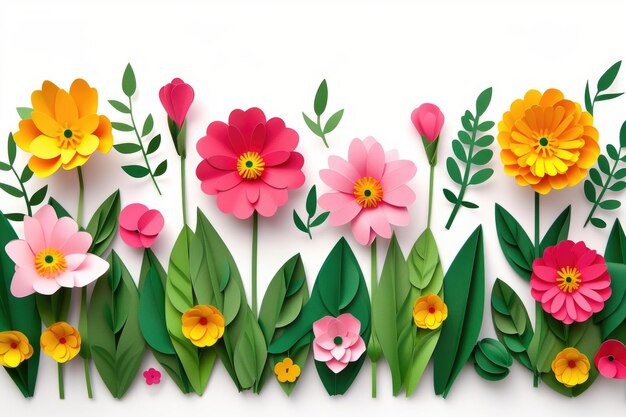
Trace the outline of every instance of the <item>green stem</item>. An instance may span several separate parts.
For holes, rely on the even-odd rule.
[[[307,233],[310,239],[311,241],[312,239],[311,229],[310,225],[311,217],[308,217],[307,215],[307,222],[306,226],[307,230]]]
[[[20,177],[13,167],[13,165],[11,165],[11,169],[13,172],[21,188],[25,202],[28,215],[32,217],[32,209],[29,198],[24,185],[22,182]]]
[[[428,208],[427,228],[430,228],[431,222],[432,209],[433,193],[434,173],[434,169],[435,167],[433,163],[431,166],[430,164],[429,183]]]
[[[64,391],[64,387],[63,368],[63,364],[59,363],[58,364],[58,381],[59,399],[63,400],[65,398]]]
[[[186,158],[181,155],[180,160],[181,168],[180,166],[181,192],[182,207],[183,223],[185,225],[187,225],[187,213],[186,190],[186,173],[185,166]]]
[[[320,130],[321,134],[321,136],[320,136],[323,141],[326,148],[329,148],[329,146],[325,137],[322,126],[321,125],[321,117],[319,114],[317,117],[317,124]]]
[[[84,202],[84,181],[81,167],[77,167],[78,180],[79,184],[79,189],[78,204],[76,217],[76,221],[80,229],[81,226]]]
[[[252,246],[252,309],[255,319],[257,318],[257,263],[258,241],[258,214],[256,209],[253,214]]]
[[[374,239],[371,245],[371,305],[374,306],[374,300],[377,287],[378,283],[377,272],[377,241],[378,240]],[[376,398],[377,394],[377,363],[374,361],[372,361],[372,373],[371,392],[372,398]],[[373,323],[373,309],[372,314],[371,323]]]
[[[593,216],[603,197],[607,190],[611,180],[612,180],[617,167],[620,160],[621,154],[622,149],[620,147],[618,154],[618,158],[614,162],[613,166],[606,180],[598,197],[594,203],[592,208],[585,222],[583,227],[586,227],[593,217]]]
[[[535,259],[540,257],[540,194],[535,191],[534,206],[534,255]],[[543,311],[540,302],[535,302],[535,331],[543,331],[543,326],[539,325],[542,318]],[[535,369],[533,373],[533,386],[536,388],[539,384],[539,378],[540,374],[538,369]],[[541,340],[541,334],[538,334],[539,340]]]
[[[535,191],[534,206],[534,240],[535,258],[539,258],[541,256],[540,249],[540,194]]]
[[[159,194],[162,195],[161,191],[156,181],[155,177],[151,168],[148,160],[146,151],[145,150],[135,122],[132,107],[132,100],[129,96],[129,107],[132,126],[134,131],[144,159],[144,161],[149,172],[149,174]]]

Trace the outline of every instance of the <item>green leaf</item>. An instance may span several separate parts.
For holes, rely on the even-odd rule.
[[[13,186],[7,184],[1,183],[0,184],[0,189],[1,189],[8,194],[14,197],[19,198],[23,197],[23,192],[19,189]]]
[[[605,339],[626,320],[626,305],[623,301],[626,294],[626,265],[622,263],[607,262],[608,271],[611,278],[611,296],[605,302],[604,308],[598,313],[594,315],[593,321],[600,326],[602,334],[602,338]],[[607,254],[610,254],[609,249],[607,246]]]
[[[617,150],[614,145],[610,144],[609,143],[606,147],[607,153],[610,158],[614,160],[618,160],[619,159],[619,155]]]
[[[337,127],[341,120],[344,112],[343,108],[330,116],[325,125],[323,130],[324,134],[326,134],[330,133]]]
[[[607,225],[605,221],[599,218],[591,218],[590,221],[593,226],[597,228],[605,228]]]
[[[484,132],[488,131],[494,127],[495,125],[496,124],[492,121],[487,121],[480,123],[477,127],[478,130]]]
[[[316,187],[317,186],[313,185],[310,190],[307,196],[306,203],[306,210],[309,217],[310,219],[314,216],[317,209],[317,198]]]
[[[135,93],[136,89],[136,80],[134,72],[132,67],[129,62],[125,69],[122,80],[122,89],[125,95],[130,98]]]
[[[143,125],[142,132],[142,137],[144,137],[148,135],[152,130],[154,126],[154,122],[153,118],[151,114],[149,114],[146,118]]]
[[[448,173],[451,179],[458,184],[462,184],[462,179],[460,170],[457,163],[456,162],[452,157],[448,157],[446,161],[446,165]]]
[[[593,115],[593,104],[591,98],[589,84],[588,80],[585,89],[585,97],[584,95],[585,105],[586,111]]]
[[[496,381],[504,379],[509,373],[509,368],[512,364],[512,359],[511,355],[507,350],[504,345],[497,340],[489,338],[485,338],[478,342],[475,347],[473,353],[474,367],[477,373],[483,378],[490,381]]]
[[[622,181],[617,181],[613,183],[609,188],[610,191],[617,192],[621,191],[626,188],[626,182]]]
[[[501,249],[510,266],[517,272],[519,276],[529,282],[532,272],[532,263],[534,259],[534,245],[522,227],[513,216],[500,205],[496,204],[495,208],[496,230]]]
[[[472,156],[472,158],[471,163],[477,165],[484,165],[488,163],[491,159],[493,155],[493,151],[489,149],[483,149],[478,152]]]
[[[318,136],[321,137],[324,135],[320,127],[317,123],[312,120],[303,112],[302,114],[306,124],[313,133]]]
[[[9,133],[9,135],[7,143],[7,151],[9,163],[12,167],[14,163],[16,158],[16,144],[14,140],[13,135],[12,133]]]
[[[625,146],[626,148],[626,121],[624,121],[620,129],[619,137],[620,139],[620,147],[624,148]]]
[[[610,171],[611,171],[608,159],[605,155],[601,154],[598,159],[598,166],[602,172],[606,174],[606,175],[610,175]]]
[[[469,134],[465,131],[458,131],[458,137],[461,142],[466,145],[468,145],[472,143],[472,140]],[[467,129],[469,131],[471,131],[473,129],[471,125],[471,123]]]
[[[539,253],[542,254],[547,247],[556,245],[560,242],[568,238],[571,216],[571,204],[557,217],[544,236],[539,245]]]
[[[93,238],[92,244],[89,252],[99,256],[103,255],[110,245],[117,233],[118,225],[118,220],[121,208],[120,193],[118,189],[106,199],[103,202],[97,209],[87,225],[86,230]]]
[[[611,87],[616,78],[620,68],[621,64],[621,60],[614,64],[608,69],[605,72],[599,79],[597,84],[597,88],[598,92],[604,91]]]
[[[609,93],[607,94],[602,94],[597,96],[596,98],[596,102],[602,101],[606,101],[614,99],[619,97],[623,95],[625,93]]]
[[[264,369],[267,356],[267,350],[265,338],[252,312],[247,312],[244,327],[235,347],[234,356],[234,366],[240,386],[244,389],[249,389],[254,387],[260,380]]]
[[[596,202],[597,197],[596,190],[591,181],[589,180],[585,180],[584,183],[584,192],[585,196],[589,202],[594,203]]]
[[[614,178],[617,179],[622,179],[626,177],[626,168],[624,168],[617,170],[614,174]]]
[[[167,160],[163,160],[157,167],[154,172],[154,176],[157,177],[161,176],[166,172],[167,168],[168,165]]]
[[[146,167],[138,165],[129,165],[125,166],[122,166],[122,169],[129,175],[134,178],[141,178],[147,176],[150,172]]]
[[[606,262],[609,262],[626,264],[626,236],[619,220],[620,219],[616,219],[608,238],[604,255]]]
[[[590,168],[589,172],[589,176],[590,176],[592,182],[599,186],[603,186],[603,181],[600,172],[595,168]]]
[[[30,202],[31,206],[36,206],[42,203],[44,200],[47,194],[48,189],[48,185],[44,185],[32,195],[29,202]]]
[[[149,155],[157,151],[161,143],[161,135],[157,134],[155,137],[150,140],[146,153]]]
[[[118,111],[125,114],[130,114],[131,112],[129,107],[125,104],[119,101],[115,100],[108,100],[109,104]]]
[[[314,103],[314,111],[317,116],[321,116],[326,108],[328,97],[328,89],[326,80],[324,79],[319,86],[315,96]]]
[[[448,317],[443,323],[440,337],[434,355],[434,380],[435,394],[447,396],[456,378],[471,355],[480,331],[483,316],[484,300],[484,257],[483,246],[482,229],[480,225],[470,236],[458,253],[449,268],[444,278],[444,288],[445,300],[448,307]]]
[[[481,147],[486,147],[490,145],[494,142],[494,136],[490,135],[485,135],[475,141],[475,145]]]
[[[20,176],[20,181],[23,183],[27,183],[32,177],[34,173],[32,171],[29,167],[28,165],[25,165]]]
[[[485,182],[493,175],[494,171],[494,170],[490,168],[486,168],[474,173],[470,179],[469,184],[472,185],[477,185]],[[485,151],[480,151],[483,152]]]
[[[118,144],[114,144],[113,146],[117,152],[124,154],[131,154],[142,151],[141,150],[141,146],[139,144],[133,143],[122,143]]]
[[[21,120],[27,119],[31,119],[33,110],[32,108],[24,107],[17,107],[16,109],[19,116]]]
[[[113,129],[120,131],[126,132],[130,132],[135,130],[134,129],[132,126],[125,123],[117,122],[112,122],[111,124]]]
[[[293,220],[296,227],[301,231],[308,234],[309,232],[308,228],[307,227],[302,220],[296,211],[297,210],[293,210]]]
[[[617,200],[605,200],[601,202],[600,201],[599,205],[602,209],[607,210],[613,210],[618,208],[621,206],[621,202]]]
[[[140,327],[143,335],[150,348],[158,352],[169,355],[174,355],[175,351],[165,324],[165,291],[164,287],[166,276],[160,264],[152,266],[147,254],[144,254],[144,258],[142,266],[142,274],[140,280],[140,292],[139,313]]]
[[[10,165],[4,162],[0,162],[0,170],[5,171],[10,171],[12,169]]]
[[[443,192],[445,197],[450,203],[455,204],[458,200],[457,196],[450,190],[445,188],[444,187]]]
[[[487,109],[490,103],[492,95],[492,89],[493,88],[489,87],[479,94],[476,101],[476,117],[479,118]]]
[[[461,204],[464,208],[465,207],[472,209],[476,209],[480,207],[476,204],[472,202],[466,201],[462,201]]]
[[[443,275],[437,245],[433,234],[430,228],[426,228],[417,239],[408,255],[407,261],[409,274],[409,281],[412,286],[424,293],[439,293],[443,284]]]
[[[11,221],[20,222],[24,220],[25,214],[21,213],[8,213],[4,216],[9,220]]]
[[[311,221],[310,226],[311,228],[316,227],[324,223],[329,216],[330,214],[330,212],[324,212]]]
[[[463,162],[467,162],[467,157],[465,153],[465,150],[463,146],[460,141],[456,139],[452,141],[452,146],[453,152],[457,159]]]

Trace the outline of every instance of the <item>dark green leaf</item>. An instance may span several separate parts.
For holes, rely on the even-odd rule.
[[[101,257],[108,248],[117,233],[118,225],[118,220],[121,207],[120,196],[119,190],[117,190],[106,199],[102,203],[97,209],[87,225],[86,230],[93,238],[92,244],[89,252]]]
[[[33,111],[33,109],[32,108],[24,107],[17,107],[16,109],[20,119],[31,119],[31,115]]]
[[[121,102],[116,100],[108,100],[109,104],[121,113],[130,114],[131,112],[128,106]]]
[[[614,174],[614,178],[617,179],[621,179],[625,177],[626,177],[626,168],[624,168],[617,170]]]
[[[448,173],[451,179],[458,184],[462,184],[463,180],[462,179],[460,170],[457,163],[456,162],[452,157],[448,157],[446,161],[446,165]]]
[[[534,245],[522,227],[514,217],[500,205],[496,204],[495,208],[496,230],[501,249],[510,266],[525,280],[529,282],[532,272],[532,263],[534,259]]]
[[[325,125],[323,130],[324,134],[327,134],[331,132],[337,127],[341,120],[344,112],[343,108],[332,115],[327,121]]]
[[[1,189],[10,195],[14,197],[19,198],[23,197],[23,192],[19,189],[13,186],[7,184],[1,183],[0,184],[0,189]]]
[[[621,206],[621,202],[617,200],[605,200],[601,202],[600,201],[599,205],[602,209],[607,210],[613,210],[618,208]]]
[[[302,114],[306,124],[313,133],[318,136],[321,137],[324,135],[321,129],[317,124],[317,123],[312,120],[303,112]]]
[[[113,146],[117,152],[124,154],[130,154],[134,153],[139,152],[141,151],[141,147],[139,144],[133,143],[121,143],[117,144],[114,144]]]
[[[590,168],[589,172],[589,176],[590,176],[592,182],[599,186],[603,186],[603,181],[600,172],[595,168]]]
[[[125,95],[129,97],[129,98],[135,93],[136,89],[136,80],[134,72],[130,62],[125,69],[123,76],[122,83],[122,89]]]
[[[458,160],[462,161],[463,162],[467,162],[467,157],[465,153],[465,150],[463,146],[460,141],[456,139],[452,141],[452,146],[453,152]]]
[[[490,103],[492,95],[492,88],[490,87],[481,92],[476,101],[476,117],[479,118],[487,109]]]
[[[461,204],[464,208],[465,207],[472,209],[476,209],[480,207],[476,204],[472,202],[466,201],[462,201]]]
[[[457,196],[451,191],[448,189],[444,188],[443,191],[445,197],[450,203],[455,204],[458,200]]]
[[[473,126],[472,121],[473,121],[473,117],[468,117],[472,114],[468,111],[466,111],[465,115],[461,117],[461,120],[463,128],[467,131],[471,131],[473,130]]]
[[[591,181],[589,180],[585,180],[584,183],[584,192],[586,197],[589,202],[594,203],[596,202],[597,195],[596,194],[596,190]]]
[[[471,144],[472,141],[470,135],[465,131],[458,131],[458,137],[460,141],[464,144],[468,145]],[[468,129],[466,130],[471,130],[471,126],[470,125],[470,129]]]
[[[167,168],[168,165],[167,160],[163,160],[157,167],[154,172],[154,176],[157,177],[161,176],[162,175],[166,172]]]
[[[25,214],[21,213],[8,213],[4,216],[9,220],[11,221],[20,222],[24,220]]]
[[[14,140],[13,135],[14,134],[10,133],[9,134],[7,145],[7,150],[9,163],[11,166],[14,164],[16,156],[16,144]]]
[[[132,126],[125,123],[117,122],[112,122],[111,124],[113,129],[120,131],[126,132],[130,132],[134,130],[134,129]]]
[[[625,146],[626,148],[626,121],[624,121],[620,129],[619,137],[620,139],[620,147],[624,148]]]
[[[315,96],[314,103],[314,110],[317,116],[321,116],[324,111],[325,111],[327,103],[328,97],[328,89],[326,80],[324,79],[319,86]]]
[[[609,190],[614,192],[621,191],[626,188],[626,182],[622,181],[615,181],[609,188]]]
[[[306,210],[309,217],[310,219],[314,216],[317,209],[317,198],[316,187],[317,186],[313,185],[310,190],[307,196],[306,203]]]
[[[475,145],[481,147],[485,147],[491,145],[494,141],[494,136],[490,135],[485,135],[475,141]]]
[[[585,89],[585,97],[584,95],[585,105],[586,111],[593,115],[593,104],[591,98],[589,86],[589,82],[587,81]]]
[[[596,98],[596,102],[602,101],[606,101],[614,99],[623,95],[625,93],[610,93],[606,94],[602,94],[597,96]]]
[[[618,160],[619,159],[619,155],[617,150],[614,145],[610,144],[609,143],[606,147],[607,153],[610,158],[614,160]]]
[[[30,201],[31,206],[36,206],[42,203],[47,194],[48,186],[49,185],[45,185],[37,191],[31,196]]]
[[[297,214],[296,210],[293,210],[293,220],[296,227],[301,231],[308,234],[309,232],[308,228],[306,226],[298,214]]]
[[[488,131],[494,127],[495,123],[492,121],[486,121],[481,123],[477,126],[477,128],[478,130],[484,132]]]
[[[604,256],[607,263],[608,262],[626,264],[626,236],[619,220],[620,219],[616,219],[611,231],[607,242]]]
[[[605,72],[599,79],[597,84],[597,88],[598,92],[604,91],[611,87],[616,78],[620,68],[621,64],[621,60],[614,64],[608,69]]]
[[[0,170],[5,171],[10,171],[12,169],[10,165],[4,162],[0,162]]]
[[[310,227],[316,227],[324,223],[330,214],[330,212],[323,212],[318,216],[310,223]]]
[[[259,383],[264,369],[267,356],[267,348],[265,339],[257,321],[252,313],[248,311],[241,336],[238,340],[234,352],[234,365],[238,380],[243,389],[248,389],[252,388]]]
[[[144,137],[148,135],[152,130],[154,125],[154,121],[152,116],[150,113],[146,118],[143,125],[142,132],[142,137]]]
[[[626,305],[623,301],[626,296],[626,265],[622,263],[607,262],[608,271],[611,278],[610,289],[611,287],[611,296],[605,302],[604,308],[600,312],[595,314],[593,319],[595,323],[599,324],[602,330],[602,335],[604,339],[617,328],[621,324],[626,320]],[[607,247],[607,255],[611,254]]]
[[[20,177],[20,181],[23,183],[26,183],[32,178],[33,174],[32,170],[30,169],[28,165],[25,165],[22,172]]]
[[[122,168],[126,173],[132,177],[137,178],[141,178],[146,176],[150,173],[148,169],[146,167],[137,165],[130,165],[126,166],[122,166]]]
[[[472,164],[479,165],[484,165],[488,163],[491,159],[493,155],[493,151],[489,149],[483,149],[478,152],[472,156]]]
[[[146,153],[149,155],[157,151],[160,145],[161,141],[161,135],[159,134],[154,137],[154,138],[150,140]]]
[[[542,254],[547,247],[556,245],[560,242],[568,238],[571,216],[571,204],[557,217],[544,236],[539,245],[539,253]]]
[[[592,225],[598,228],[605,228],[607,224],[606,223],[605,221],[599,218],[591,218],[590,221]]]
[[[610,171],[611,171],[608,159],[605,155],[601,154],[598,159],[598,166],[602,172],[606,174],[606,175],[610,175]]]
[[[480,184],[485,182],[493,175],[494,171],[490,168],[486,168],[479,171],[473,174],[469,182],[469,184],[474,185]]]

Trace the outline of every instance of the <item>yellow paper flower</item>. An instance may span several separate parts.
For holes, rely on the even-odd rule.
[[[81,338],[78,330],[66,322],[57,322],[46,329],[42,334],[40,340],[40,344],[43,352],[52,357],[57,363],[64,363],[70,361],[79,353],[81,346]]]
[[[598,130],[593,126],[593,115],[583,111],[578,103],[565,99],[561,91],[554,89],[547,89],[543,94],[536,90],[529,90],[523,98],[515,100],[498,125],[498,141],[502,149],[500,156],[503,163],[505,173],[514,177],[519,185],[525,186],[530,185],[537,193],[546,194],[553,189],[561,189],[568,186],[574,186],[586,177],[588,168],[594,165],[600,154]]]
[[[59,167],[69,170],[83,165],[96,150],[105,154],[111,149],[113,141],[111,123],[107,117],[97,114],[98,100],[97,90],[80,78],[72,83],[69,93],[49,81],[44,82],[41,90],[34,91],[31,96],[33,111],[30,119],[22,119],[19,124],[19,131],[15,133],[14,140],[21,149],[33,154],[28,163],[31,170],[40,177],[46,177],[57,171]]]
[[[577,350],[576,348],[568,347],[557,354],[551,366],[557,380],[565,386],[570,388],[583,383],[589,378],[590,364],[587,356]]]
[[[433,330],[439,328],[448,315],[448,308],[441,298],[435,294],[427,294],[417,299],[413,308],[413,316],[416,327]]]
[[[14,368],[21,364],[24,361],[32,357],[33,353],[33,348],[29,342],[28,338],[21,332],[17,331],[4,331],[0,333],[0,365],[10,368]]]
[[[195,346],[202,347],[212,346],[223,336],[225,323],[224,317],[218,309],[210,305],[197,305],[184,313],[182,317],[182,329],[183,335],[191,341]]]
[[[282,383],[287,382],[295,382],[301,373],[301,369],[299,365],[295,364],[291,358],[287,357],[280,362],[276,363],[274,368],[274,372],[276,376],[278,381]]]

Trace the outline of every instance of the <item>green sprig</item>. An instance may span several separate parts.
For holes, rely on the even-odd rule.
[[[617,93],[603,93],[611,87],[617,76],[621,65],[621,60],[618,61],[609,68],[604,73],[599,79],[597,83],[597,91],[592,100],[589,85],[589,81],[587,81],[585,91],[585,105],[586,111],[593,115],[596,102],[612,100],[624,94],[623,92]]]
[[[298,214],[296,210],[293,211],[293,220],[296,227],[304,233],[308,234],[309,238],[312,239],[311,229],[324,223],[327,219],[330,213],[328,212],[323,212],[317,216],[315,216],[317,211],[317,197],[316,186],[313,184],[307,196],[306,203],[307,219],[306,224]]]
[[[343,116],[344,109],[339,110],[329,117],[323,127],[321,121],[321,117],[326,109],[328,98],[328,89],[326,80],[324,79],[319,86],[314,99],[314,111],[316,115],[316,121],[313,120],[303,112],[302,114],[305,122],[309,128],[314,134],[322,139],[325,146],[329,148],[328,141],[327,143],[326,135],[332,132],[337,127]]]

